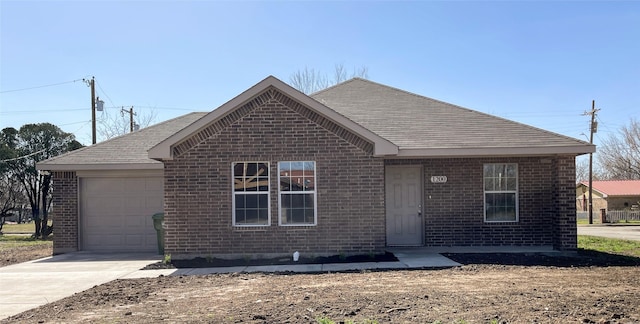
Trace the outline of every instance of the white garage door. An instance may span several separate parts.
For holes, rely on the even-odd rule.
[[[163,177],[139,177],[89,178],[81,178],[81,207],[82,249],[89,251],[118,252],[148,252],[157,251],[157,243],[156,232],[153,225],[152,215],[163,211]]]

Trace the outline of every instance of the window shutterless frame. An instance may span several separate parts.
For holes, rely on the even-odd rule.
[[[232,189],[232,222],[233,226],[270,226],[271,221],[270,216],[270,171],[268,162],[246,162],[232,162],[231,167],[232,181],[231,185]]]
[[[278,163],[278,224],[281,226],[313,226],[317,225],[317,199],[316,176],[316,165],[315,161],[282,161]]]
[[[484,215],[484,221],[489,223],[498,222],[519,222],[518,181],[518,165],[515,163],[491,163],[483,165]]]

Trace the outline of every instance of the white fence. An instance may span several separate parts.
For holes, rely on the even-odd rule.
[[[613,223],[615,222],[636,221],[640,221],[640,211],[635,211],[626,210],[622,211],[607,211],[606,216],[606,220]]]
[[[640,221],[640,211],[622,210],[624,211],[606,211],[606,221],[610,223],[622,222],[631,221]],[[594,223],[601,223],[601,210],[593,210],[593,219]],[[578,220],[588,220],[589,213],[584,211],[577,211],[576,216]]]

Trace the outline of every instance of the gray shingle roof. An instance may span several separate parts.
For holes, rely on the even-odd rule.
[[[273,86],[327,117],[376,143],[376,149],[380,149],[378,156],[406,157],[504,156],[542,155],[557,154],[582,154],[595,151],[595,146],[583,141],[443,102],[366,80],[356,78],[316,93],[308,97],[273,77],[269,77],[214,111],[207,113],[192,113],[125,135],[78,150],[38,163],[39,170],[91,170],[162,169],[162,162],[149,158],[150,154],[157,159],[171,152],[169,147],[227,113],[266,88]]]
[[[565,136],[436,100],[366,80],[356,78],[310,95],[315,99],[355,122],[395,144],[402,150],[416,150],[477,149],[544,148],[554,147],[560,150],[570,147],[578,153],[588,153],[593,147],[589,143]]]
[[[121,136],[61,155],[45,161],[38,163],[38,170],[83,170],[116,169],[137,169],[162,168],[162,163],[148,158],[148,150],[165,139],[204,116],[205,112],[194,112]]]

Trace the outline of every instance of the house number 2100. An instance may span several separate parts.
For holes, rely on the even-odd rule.
[[[446,183],[447,181],[447,177],[445,176],[431,176],[430,181],[433,183]]]

